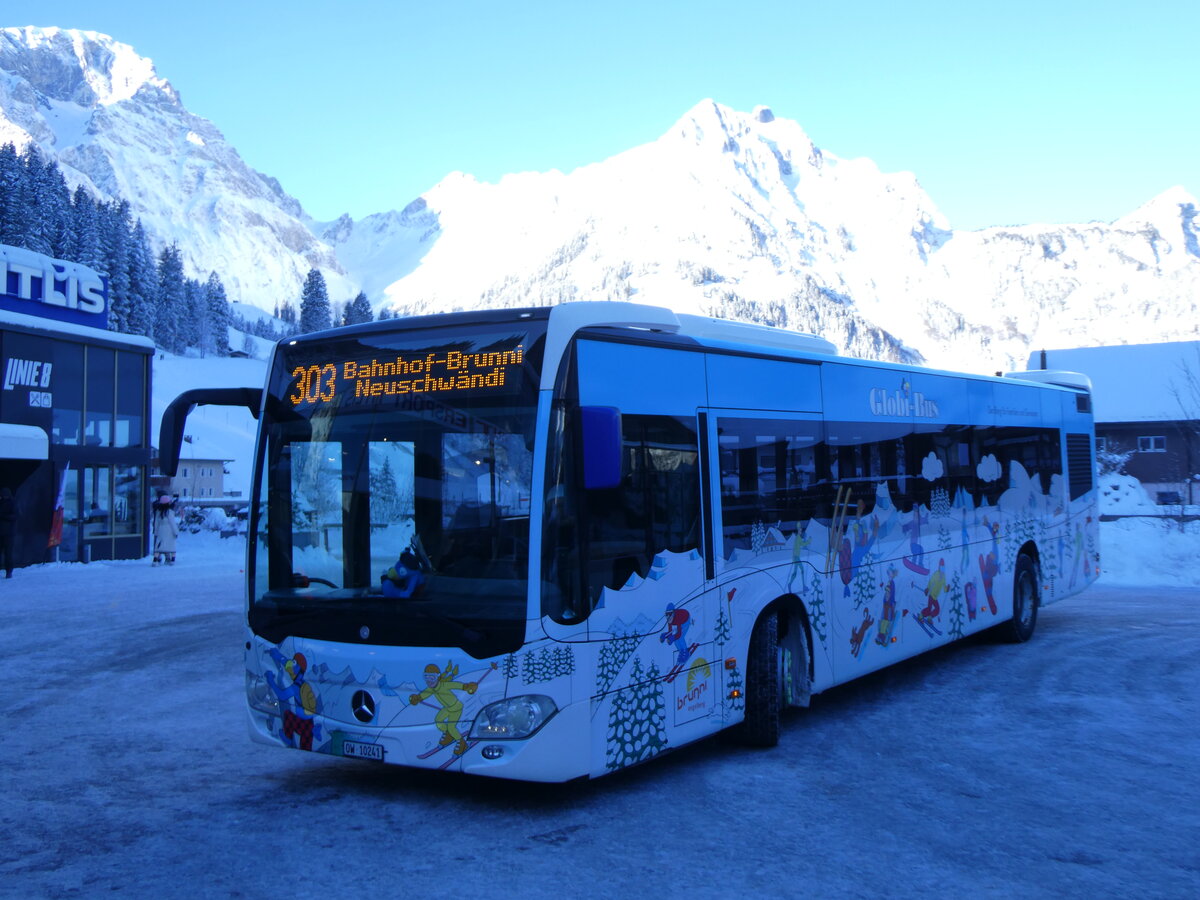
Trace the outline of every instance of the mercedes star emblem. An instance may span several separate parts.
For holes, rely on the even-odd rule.
[[[376,710],[374,701],[371,695],[365,690],[359,690],[353,695],[352,702],[352,711],[355,718],[362,723],[369,723],[374,719]]]

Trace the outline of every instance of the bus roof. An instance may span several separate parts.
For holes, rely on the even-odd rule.
[[[406,329],[421,329],[463,324],[549,319],[540,389],[552,389],[561,359],[574,336],[583,329],[612,328],[689,339],[700,347],[808,359],[833,357],[845,363],[906,371],[940,373],[993,381],[997,376],[974,373],[961,373],[901,363],[839,357],[837,345],[818,335],[771,326],[675,312],[665,307],[621,301],[573,301],[549,307],[512,308],[464,311],[391,319],[336,328],[284,341],[323,339],[395,330],[398,325]],[[1030,372],[1008,372],[1002,378],[1034,382],[1058,390],[1091,391],[1090,379],[1080,373],[1038,370]]]

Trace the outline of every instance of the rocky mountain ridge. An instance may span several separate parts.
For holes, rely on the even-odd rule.
[[[57,29],[0,29],[0,142],[35,143],[58,163],[71,186],[82,183],[102,197],[123,196],[160,245],[177,242],[191,277],[218,271],[232,297],[268,310],[281,300],[296,300],[308,268],[321,267],[335,302],[364,289],[376,305],[403,313],[552,304],[579,299],[630,299],[676,309],[823,333],[851,355],[888,358],[977,371],[1014,368],[1035,348],[1194,339],[1200,331],[1200,221],[1194,196],[1175,187],[1115,222],[954,230],[911,173],[882,173],[870,159],[842,159],[815,145],[797,122],[777,117],[765,106],[743,113],[706,99],[656,140],[572,172],[516,173],[491,184],[454,172],[405,207],[362,218],[315,224],[275,180],[248,167],[213,124],[188,112],[170,84],[129,47],[101,34]]]

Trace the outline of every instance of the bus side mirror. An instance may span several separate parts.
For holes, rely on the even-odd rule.
[[[159,454],[159,471],[172,478],[176,474],[187,416],[199,405],[245,406],[258,419],[264,391],[260,388],[241,387],[237,388],[202,388],[185,391],[173,400],[164,411],[160,425]]]
[[[623,448],[621,434],[621,415],[618,409],[610,407],[581,407],[582,443],[584,486],[587,490],[616,488],[621,484]]]

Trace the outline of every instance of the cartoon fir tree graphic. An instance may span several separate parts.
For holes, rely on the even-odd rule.
[[[714,638],[718,648],[722,648],[729,640],[731,636],[731,630],[730,621],[725,611],[724,605],[722,602],[719,612],[718,619],[715,626],[714,633]]]
[[[504,658],[501,670],[505,678],[509,680],[515,680],[519,674],[519,669],[515,655],[509,654]]]
[[[642,725],[645,754],[642,758],[647,759],[664,751],[668,744],[666,706],[661,672],[656,663],[652,662],[647,673],[647,680],[641,687],[645,689],[639,695],[637,712]]]
[[[660,671],[654,662],[644,674],[640,657],[635,657],[631,673],[631,687],[619,691],[613,697],[610,709],[606,761],[606,768],[614,770],[646,760],[663,751],[668,744],[666,724],[666,709]]]
[[[628,635],[604,643],[600,650],[597,671],[596,694],[601,695],[608,691],[619,673],[636,648],[638,641],[636,636]]]
[[[951,510],[951,505],[948,491],[939,487],[933,491],[931,495],[930,508],[930,514],[931,518],[940,518],[949,517]]]
[[[877,558],[875,553],[868,553],[862,561],[862,564],[855,574],[854,583],[854,593],[853,598],[855,611],[860,610],[863,606],[871,603],[874,599],[877,585],[874,576],[874,564]]]
[[[827,619],[825,608],[823,581],[819,573],[814,570],[812,579],[808,586],[809,609],[811,618],[810,625],[814,634],[816,634],[823,646],[827,641]]]
[[[744,682],[740,670],[735,666],[730,672],[726,685],[726,695],[724,699],[726,714],[726,719],[730,718],[732,713],[744,709]]]
[[[940,551],[944,552],[952,546],[952,540],[950,530],[946,525],[943,524],[938,527],[937,538],[938,546]]]
[[[530,651],[523,656],[523,666],[522,673],[524,681],[528,684],[533,684],[546,679],[542,678],[542,664],[537,653]],[[543,649],[542,654],[546,653]]]
[[[568,645],[554,649],[553,657],[554,661],[553,666],[554,677],[565,676],[569,676],[575,671],[576,667],[573,647]]]
[[[948,592],[951,598],[950,621],[949,634],[954,638],[960,638],[964,636],[964,596],[961,581],[961,575],[956,574],[949,585]]]

